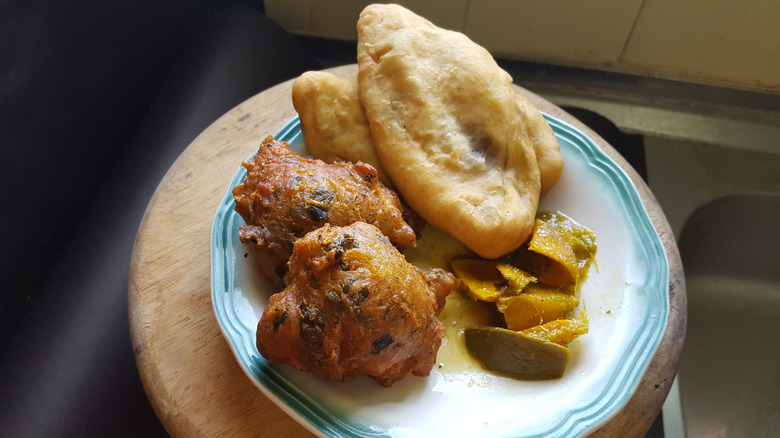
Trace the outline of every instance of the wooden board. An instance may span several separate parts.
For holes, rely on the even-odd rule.
[[[128,298],[131,333],[138,369],[148,396],[163,425],[172,436],[255,436],[298,437],[313,435],[260,392],[240,368],[218,326],[210,299],[210,231],[217,207],[228,189],[229,181],[243,159],[255,151],[264,137],[272,134],[296,114],[291,101],[291,80],[252,97],[217,120],[187,148],[168,171],[151,200],[137,235],[130,268]],[[598,431],[595,436],[643,436],[660,411],[676,372],[685,332],[686,300],[682,267],[673,234],[652,193],[637,174],[616,151],[591,130],[556,106],[529,91],[516,87],[518,91],[543,111],[567,122],[589,135],[608,155],[624,169],[636,186],[664,245],[670,265],[670,291],[671,309],[665,334],[636,392],[626,407]],[[349,65],[329,70],[340,76],[356,76],[357,66]]]

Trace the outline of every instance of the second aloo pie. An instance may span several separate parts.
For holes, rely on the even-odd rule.
[[[462,34],[438,28],[423,18],[398,5],[371,5],[362,12],[358,22],[358,76],[360,97],[364,106],[379,159],[403,197],[424,219],[458,239],[482,257],[496,258],[519,247],[530,236],[540,194],[540,175],[534,150],[525,129],[510,75],[500,68],[489,53]]]

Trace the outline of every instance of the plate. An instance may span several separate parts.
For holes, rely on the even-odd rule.
[[[450,301],[440,316],[451,329],[439,355],[441,361],[427,377],[409,376],[386,389],[369,378],[358,378],[348,383],[321,379],[285,366],[268,363],[259,353],[255,345],[256,326],[265,304],[275,288],[261,276],[253,257],[238,239],[238,229],[245,222],[234,210],[232,188],[241,183],[247,172],[242,166],[237,170],[215,215],[211,233],[212,301],[216,318],[241,368],[260,390],[304,426],[319,436],[374,437],[493,437],[510,435],[520,437],[566,437],[587,435],[620,411],[632,396],[663,335],[669,311],[668,290],[669,269],[665,251],[636,190],[627,175],[585,134],[563,121],[545,114],[559,141],[566,167],[560,180],[540,203],[540,210],[559,210],[595,231],[598,245],[597,266],[592,268],[581,292],[590,322],[590,332],[573,342],[568,366],[563,378],[547,381],[521,381],[488,373],[462,355],[452,328],[459,324],[457,312],[448,312]],[[289,143],[293,151],[306,154],[299,120],[295,117],[273,136]],[[443,241],[429,225],[418,246],[417,256]]]

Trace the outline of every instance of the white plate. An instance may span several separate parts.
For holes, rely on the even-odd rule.
[[[580,436],[589,433],[618,412],[629,400],[660,341],[668,315],[668,265],[663,247],[633,185],[619,166],[606,156],[590,138],[561,120],[545,115],[559,140],[566,167],[560,180],[539,206],[542,210],[559,210],[596,232],[598,246],[597,269],[593,267],[581,291],[590,322],[590,332],[571,344],[572,352],[564,377],[548,381],[523,381],[497,376],[465,361],[459,365],[447,363],[432,370],[430,377],[409,376],[386,389],[368,378],[358,378],[349,383],[326,380],[282,366],[271,364],[259,355],[255,345],[256,326],[268,298],[276,290],[260,276],[255,259],[238,240],[238,229],[244,222],[235,211],[231,189],[242,182],[247,172],[239,167],[215,216],[211,238],[212,300],[217,320],[241,367],[261,391],[307,428],[320,436],[496,437],[501,436],[531,437]],[[306,154],[298,118],[287,123],[274,137],[289,142],[293,151]],[[440,353],[440,358],[458,354],[459,345],[451,338]],[[445,324],[453,325],[442,312]]]

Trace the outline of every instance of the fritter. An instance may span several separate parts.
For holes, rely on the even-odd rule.
[[[265,139],[255,155],[242,165],[248,170],[244,182],[233,189],[236,210],[247,224],[239,229],[240,241],[251,248],[264,275],[283,286],[289,258],[296,240],[327,223],[343,227],[358,221],[370,223],[380,229],[394,245],[407,248],[416,246],[416,235],[423,223],[415,214],[402,205],[397,195],[378,181],[377,171],[366,163],[339,163],[327,164],[319,160],[301,157],[290,150],[287,143],[269,136]]]
[[[262,356],[271,362],[282,364],[325,378],[348,381],[357,376],[370,376],[381,385],[390,386],[410,373],[424,377],[430,373],[445,334],[444,326],[437,316],[446,296],[460,284],[451,273],[438,269],[427,273],[409,263],[376,227],[359,221],[346,227],[325,225],[295,242],[286,288],[281,292],[272,295],[258,324],[257,347]]]

